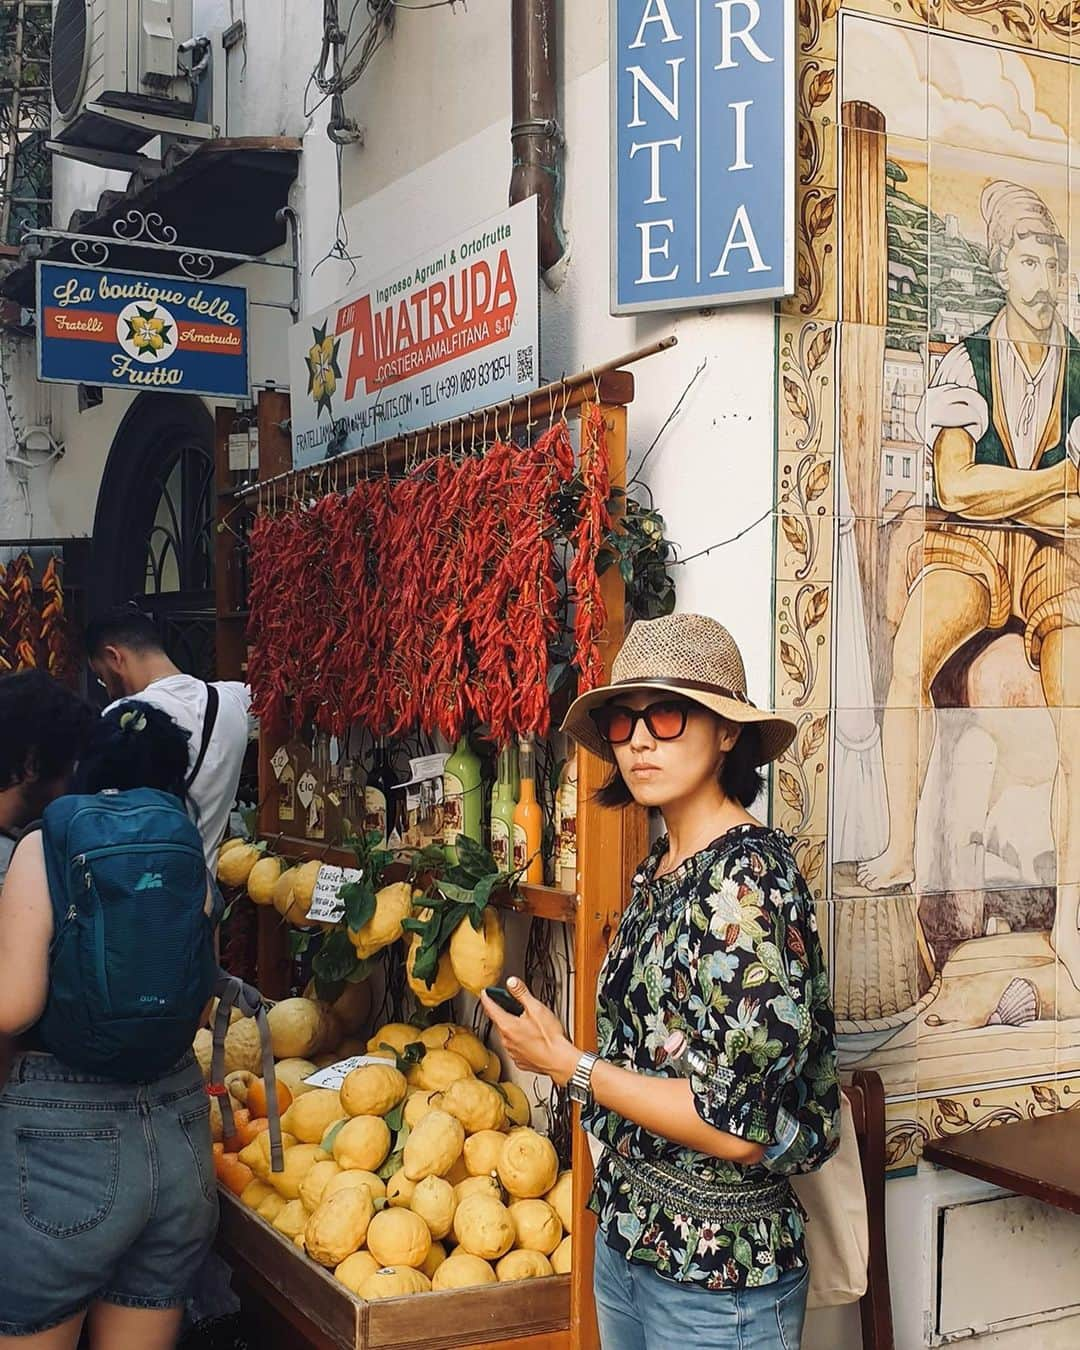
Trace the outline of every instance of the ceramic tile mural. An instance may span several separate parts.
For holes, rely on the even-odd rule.
[[[797,835],[827,934],[844,1066],[877,1068],[887,1085],[890,1167],[913,1166],[927,1137],[1076,1106],[1080,1068],[1080,482],[1080,34],[1075,3],[1015,0],[799,0],[797,291],[778,317],[775,700],[798,719],[800,735],[773,773],[774,818]]]

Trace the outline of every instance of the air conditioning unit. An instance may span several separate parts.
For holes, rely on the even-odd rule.
[[[192,37],[192,0],[55,0],[52,39],[53,140],[57,147],[80,147],[103,152],[134,153],[151,138],[169,129],[173,119],[190,119],[194,111],[195,91],[192,79],[180,71],[179,48]]]

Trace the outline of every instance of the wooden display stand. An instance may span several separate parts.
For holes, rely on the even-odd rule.
[[[462,1347],[520,1350],[595,1350],[598,1340],[592,1294],[593,1239],[596,1225],[586,1206],[592,1179],[591,1157],[576,1107],[572,1162],[574,1178],[573,1270],[571,1276],[365,1305],[229,1197],[223,1197],[220,1249],[237,1271],[238,1286],[273,1307],[275,1320],[288,1323],[293,1336],[283,1344],[342,1350],[371,1346]],[[631,873],[648,850],[647,817],[641,809],[603,810],[594,799],[609,770],[602,760],[580,751],[577,892],[529,884],[502,902],[536,918],[573,924],[575,940],[573,1038],[581,1049],[596,1048],[595,993],[599,970],[629,894]],[[486,434],[493,420],[497,435],[531,434],[533,428],[562,416],[588,418],[594,405],[604,417],[612,486],[626,486],[628,409],[635,385],[630,372],[614,368],[553,386],[501,408],[478,414],[289,476],[289,482],[325,492],[349,484],[358,463],[399,468],[418,443],[430,454]],[[276,784],[268,762],[272,747],[260,743],[260,831],[284,856],[350,864],[351,854],[283,833],[276,812]],[[288,398],[263,392],[258,407],[260,481],[276,477],[289,469]],[[284,928],[274,911],[259,909],[258,985],[267,997],[279,997],[287,990],[289,967]],[[625,591],[615,567],[600,578],[609,620],[601,646],[606,675],[624,636]],[[242,615],[219,608],[219,662],[243,663]],[[218,536],[219,598],[223,594],[234,534],[224,529]],[[223,472],[219,500],[224,519],[250,496],[237,492]],[[219,413],[219,442],[226,442],[232,412]],[[219,466],[228,467],[227,451],[219,447]]]

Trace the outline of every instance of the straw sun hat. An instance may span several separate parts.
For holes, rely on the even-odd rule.
[[[589,712],[627,692],[644,689],[677,694],[704,706],[733,724],[756,724],[760,729],[760,765],[777,759],[791,743],[797,731],[793,721],[754,706],[747,697],[743,659],[730,633],[712,618],[693,614],[675,614],[653,620],[639,620],[633,624],[612,667],[612,683],[579,696],[569,709],[561,729],[573,739],[608,762],[614,762],[613,748],[601,737]]]

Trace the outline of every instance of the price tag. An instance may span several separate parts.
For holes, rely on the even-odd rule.
[[[270,760],[270,764],[276,778],[280,780],[285,768],[289,761],[288,754],[286,747],[282,746],[275,751]]]
[[[385,1064],[393,1061],[393,1056],[388,1054],[384,1056],[364,1055],[350,1057],[329,1066],[304,1079],[305,1084],[315,1087],[336,1090],[340,1089],[346,1077],[355,1069],[368,1064]]]
[[[347,869],[324,864],[319,870],[307,919],[314,921],[333,923],[339,922],[345,916],[345,903],[340,898],[340,891],[343,885],[361,880],[362,873],[355,869]]]
[[[259,467],[259,434],[257,426],[253,425],[248,432],[248,466],[249,470],[257,471]]]

